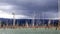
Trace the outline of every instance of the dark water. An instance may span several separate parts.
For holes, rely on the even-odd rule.
[[[33,19],[16,19],[15,22],[16,24],[23,25],[24,24],[25,26],[26,22],[30,25],[32,25],[33,21]],[[49,21],[49,19],[34,19],[34,24],[37,25],[37,24],[40,25],[46,24],[47,25]],[[13,23],[13,19],[8,19],[0,18],[0,21],[4,23],[2,24],[7,24],[12,25]],[[58,24],[58,20],[50,20],[51,23],[49,24],[54,24],[54,25]]]

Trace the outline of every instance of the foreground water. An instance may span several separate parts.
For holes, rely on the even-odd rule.
[[[23,28],[17,29],[19,28],[15,29],[0,29],[0,34],[60,34],[60,30],[55,30],[54,28],[50,29],[40,28]]]

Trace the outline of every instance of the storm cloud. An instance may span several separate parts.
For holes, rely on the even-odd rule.
[[[11,14],[14,10],[16,15],[25,15],[32,18],[33,16],[35,11],[35,18],[58,18],[58,0],[0,0],[0,6],[5,6],[4,8],[0,8],[0,10],[2,10],[4,12]],[[9,8],[6,8],[7,5]],[[4,9],[5,8],[5,9]]]

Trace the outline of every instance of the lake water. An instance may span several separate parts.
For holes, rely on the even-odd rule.
[[[0,34],[60,34],[60,30],[55,30],[55,28],[50,29],[40,28],[21,28],[19,29],[0,29]]]

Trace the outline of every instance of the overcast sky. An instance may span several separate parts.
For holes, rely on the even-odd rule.
[[[0,0],[0,15],[3,14],[5,15],[5,13],[7,18],[9,14],[10,15],[13,14],[11,13],[15,11],[15,14],[20,16],[16,18],[21,18],[19,17],[27,18],[32,18],[34,14],[35,14],[35,18],[58,18],[58,0]],[[0,17],[2,17],[1,15]],[[3,15],[3,17],[4,17],[4,16]],[[10,16],[9,15],[9,17],[10,17]],[[34,13],[34,12],[35,12],[35,13]]]

